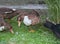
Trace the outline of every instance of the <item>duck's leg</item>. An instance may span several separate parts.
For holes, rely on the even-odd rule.
[[[18,27],[20,27],[21,23],[21,21],[18,21]]]
[[[17,19],[18,23],[18,27],[20,27],[22,19],[19,17]]]
[[[13,35],[14,32],[11,27],[10,29],[10,31]]]
[[[5,22],[4,21],[4,26],[9,29],[9,30],[13,35],[14,32],[11,25],[9,23]]]
[[[29,32],[35,32],[35,30],[31,27],[29,25]]]

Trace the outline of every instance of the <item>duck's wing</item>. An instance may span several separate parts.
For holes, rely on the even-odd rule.
[[[13,13],[11,12],[15,11],[15,9],[7,8],[0,8],[0,12],[7,13],[5,14],[9,13]]]

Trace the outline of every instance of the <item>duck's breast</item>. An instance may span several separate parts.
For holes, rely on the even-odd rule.
[[[27,17],[29,16],[24,16],[23,23],[28,26],[32,24],[32,21]]]

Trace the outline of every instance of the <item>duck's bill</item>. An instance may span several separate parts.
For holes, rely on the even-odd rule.
[[[19,20],[18,23],[18,27],[20,27],[21,22]]]

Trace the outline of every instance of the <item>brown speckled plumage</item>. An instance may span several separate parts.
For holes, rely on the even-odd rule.
[[[29,19],[32,20],[32,24],[30,25],[34,25],[39,23],[40,22],[40,18],[39,13],[34,10],[30,11],[32,12],[27,12],[25,11],[21,12],[17,19],[19,20],[17,21],[23,21],[24,17],[24,16],[28,16]]]
[[[17,11],[18,10],[14,11],[10,8],[0,8],[0,15],[2,15],[4,19],[10,19],[17,15],[18,15]],[[7,12],[9,13],[4,13]]]
[[[9,29],[11,33],[13,33],[12,26],[7,22],[5,22],[5,19],[10,19],[17,15],[18,14],[17,11],[13,11],[12,9],[8,8],[0,8],[0,26],[4,26],[4,27]],[[5,13],[6,12],[8,13]]]

